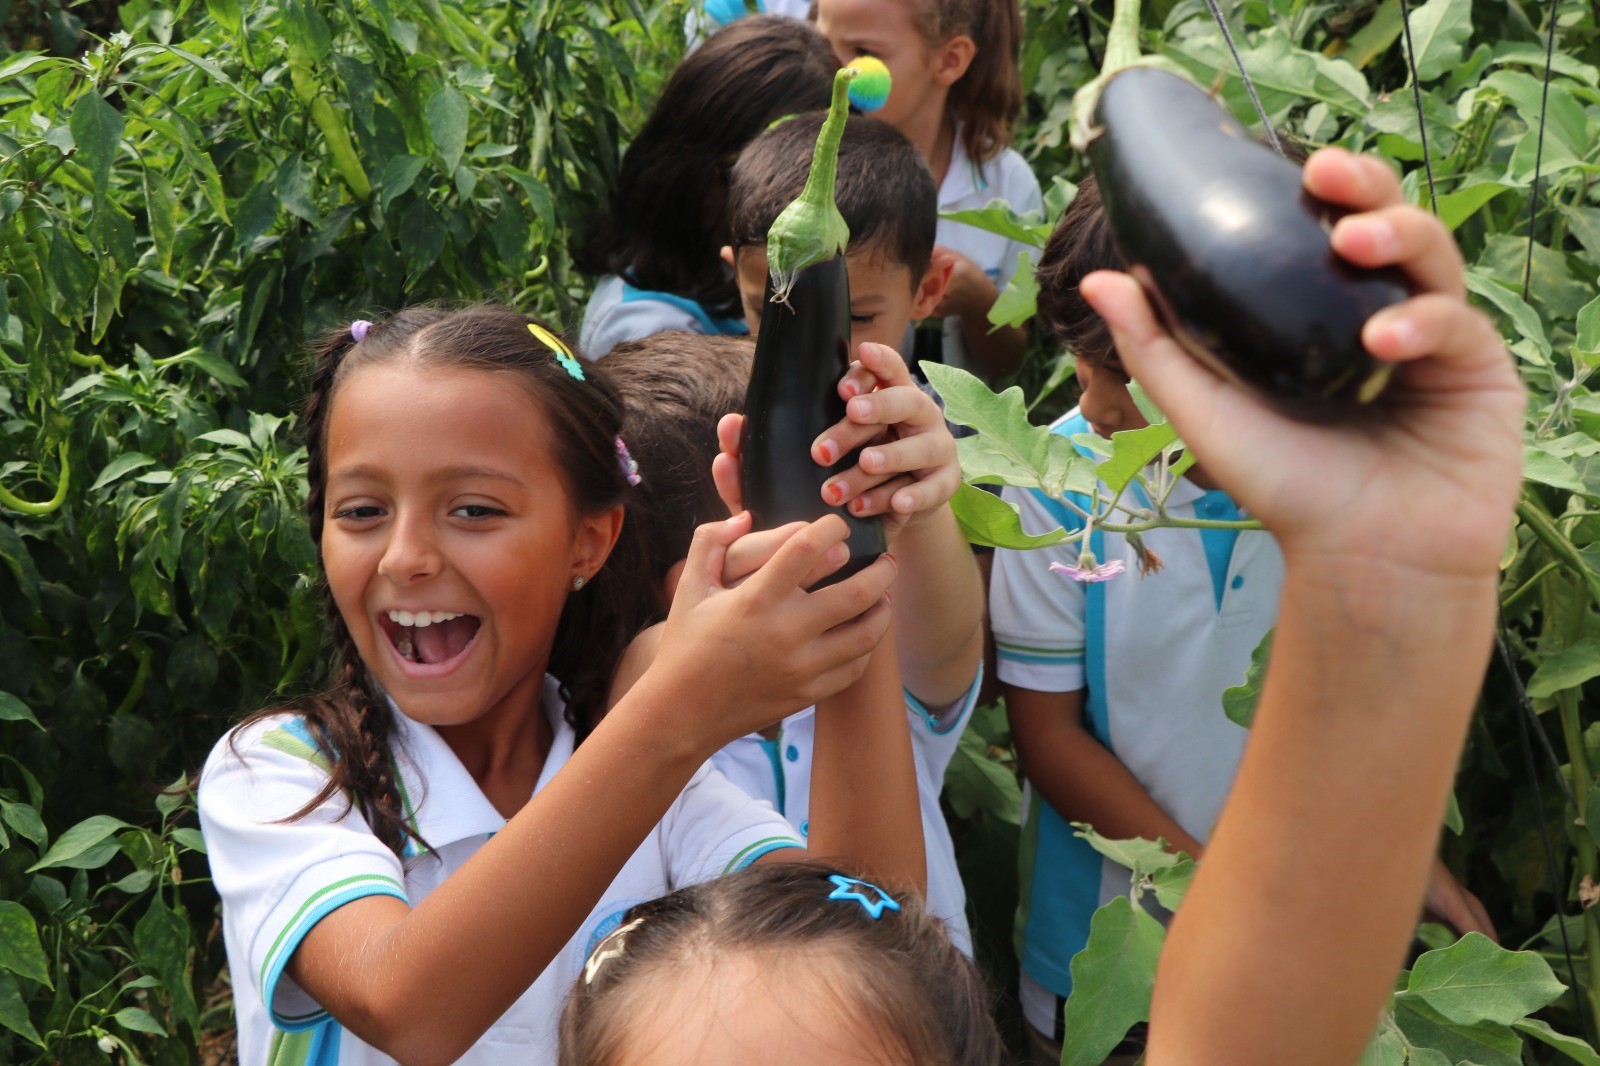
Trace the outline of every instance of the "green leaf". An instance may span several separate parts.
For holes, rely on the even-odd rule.
[[[1434,80],[1446,74],[1460,61],[1462,47],[1471,33],[1471,0],[1430,0],[1410,12],[1410,31],[1418,79],[1424,82]]]
[[[433,94],[426,106],[426,119],[437,151],[442,161],[445,174],[453,174],[464,152],[468,131],[469,109],[465,96],[452,86],[445,86]]]
[[[40,576],[23,539],[10,522],[0,522],[0,562],[4,562],[11,571],[24,598],[35,608],[39,605]]]
[[[1458,836],[1462,834],[1465,828],[1456,790],[1452,789],[1448,797],[1447,807],[1444,818],[1444,825],[1446,829]]]
[[[0,972],[0,1025],[38,1046],[44,1047],[43,1041],[31,1022],[26,1002],[22,998],[20,986],[18,980],[10,974]]]
[[[1403,995],[1419,997],[1445,1018],[1458,1025],[1471,1026],[1484,1022],[1507,1026],[1555,1001],[1566,990],[1544,959],[1534,952],[1513,952],[1501,947],[1480,933],[1469,933],[1450,948],[1427,952],[1416,960]]]
[[[380,204],[386,213],[395,199],[411,190],[417,177],[427,162],[423,157],[406,154],[402,154],[389,160],[385,167],[380,180],[381,193]]]
[[[189,850],[204,854],[208,852],[202,833],[198,830],[187,827],[181,827],[172,831],[173,839]]]
[[[1487,1022],[1469,1026],[1455,1024],[1428,1006],[1425,1001],[1400,995],[1395,1002],[1395,1020],[1400,1030],[1412,1044],[1443,1054],[1448,1063],[1467,1063],[1473,1066],[1522,1066],[1522,1042],[1510,1028]]]
[[[959,819],[968,819],[979,813],[1015,825],[1020,823],[1021,792],[1015,773],[989,756],[987,742],[976,730],[968,729],[962,735],[945,775],[943,796]]]
[[[308,222],[315,224],[321,220],[312,198],[313,180],[310,168],[300,154],[293,154],[285,158],[278,168],[273,179],[273,187],[275,195],[286,211]]]
[[[1085,947],[1071,959],[1072,992],[1065,1006],[1062,1066],[1099,1066],[1134,1024],[1148,1020],[1156,967],[1166,932],[1159,922],[1143,909],[1135,908],[1126,896],[1118,896],[1094,913]]]
[[[129,827],[127,823],[108,815],[95,815],[79,823],[61,835],[43,858],[28,868],[28,872],[54,867],[95,868],[81,864],[96,856],[102,846],[107,839],[120,830]]]
[[[399,241],[409,274],[414,279],[422,274],[438,260],[445,246],[446,234],[444,221],[427,201],[419,198],[409,206],[402,217]]]
[[[1039,288],[1032,259],[1025,253],[1019,253],[1017,269],[988,312],[988,320],[991,324],[991,332],[1002,327],[1023,325],[1036,314]]]
[[[1544,355],[1544,362],[1548,364],[1549,343],[1544,327],[1537,314],[1521,297],[1495,280],[1491,275],[1479,268],[1469,267],[1465,273],[1465,280],[1469,290],[1493,304],[1510,318],[1514,327],[1521,336],[1533,342]]]
[[[201,347],[194,347],[176,357],[176,362],[196,366],[210,377],[224,385],[236,388],[243,388],[246,384],[245,380],[229,362],[221,355]]]
[[[1044,481],[1049,466],[1050,432],[1048,428],[1030,424],[1022,389],[1014,386],[997,395],[977,377],[963,370],[943,364],[919,364],[945,406],[947,420],[975,429],[1021,468],[1032,471],[1037,479]]]
[[[1053,227],[1041,221],[1032,213],[1024,216],[1016,212],[1006,200],[996,198],[990,200],[983,208],[940,212],[939,218],[972,226],[1036,248],[1043,248]]]
[[[1512,187],[1501,183],[1487,181],[1470,185],[1438,197],[1438,216],[1447,228],[1452,231],[1492,200]]]
[[[91,173],[97,198],[104,195],[119,147],[124,125],[123,116],[102,98],[97,91],[91,90],[80,98],[73,111],[69,125],[77,144],[78,157]]]
[[[169,907],[159,893],[155,893],[149,909],[136,925],[134,931],[134,945],[146,969],[154,973],[171,995],[174,1012],[187,1023],[192,1031],[198,1031],[198,1014],[189,980],[189,927],[184,918]]]
[[[1547,698],[1559,692],[1578,687],[1587,681],[1600,675],[1600,641],[1591,636],[1554,654],[1540,664],[1528,682],[1527,693],[1532,698]]]
[[[1577,350],[1583,353],[1592,355],[1600,352],[1600,297],[1596,297],[1581,308],[1576,318],[1577,337],[1576,346]]]
[[[36,847],[43,848],[48,844],[48,833],[36,809],[28,803],[0,800],[0,819],[13,830],[33,843]]]
[[[176,214],[176,200],[171,184],[161,172],[150,167],[144,167],[143,174],[149,232],[163,274],[171,276],[171,266],[177,229]]]
[[[116,1012],[113,1019],[116,1023],[131,1031],[145,1033],[164,1037],[168,1035],[155,1019],[146,1011],[136,1007],[126,1007]]]
[[[1077,836],[1081,837],[1097,852],[1132,871],[1137,882],[1155,871],[1174,867],[1182,860],[1175,854],[1168,851],[1162,841],[1141,838],[1121,839],[1109,839],[1101,835],[1088,823],[1074,822],[1072,824]]]
[[[239,36],[242,26],[242,14],[238,0],[205,0],[206,9],[213,19],[229,33],[235,37]]]
[[[1023,530],[1017,506],[963,481],[949,503],[962,533],[970,543],[983,546],[1023,550],[1043,547],[1066,540],[1069,535],[1061,528],[1039,535],[1030,535]]]
[[[1269,661],[1274,632],[1270,628],[1263,636],[1252,653],[1244,680],[1241,684],[1227,688],[1222,695],[1223,711],[1230,721],[1245,728],[1250,728],[1257,708]]]
[[[1513,1022],[1511,1027],[1561,1052],[1580,1066],[1600,1066],[1600,1054],[1584,1040],[1557,1032],[1543,1021],[1529,1018]]]
[[[1160,905],[1170,911],[1176,911],[1186,894],[1198,869],[1198,863],[1191,859],[1184,859],[1176,865],[1151,872],[1150,878],[1155,894]]]
[[[1111,436],[1112,456],[1097,466],[1097,473],[1114,498],[1150,463],[1155,460],[1168,445],[1176,441],[1176,432],[1168,422],[1133,430],[1116,432]]]
[[[1525,444],[1523,474],[1526,479],[1569,492],[1588,495],[1590,491],[1570,463],[1551,454],[1538,444],[1530,443]]]
[[[43,728],[30,708],[18,697],[8,692],[0,691],[0,721],[25,721],[42,730]]]
[[[131,471],[155,464],[155,459],[140,452],[124,452],[107,464],[91,487],[91,491],[98,490],[116,481]]]
[[[51,986],[47,959],[41,944],[33,915],[20,903],[9,900],[0,900],[0,968],[45,985]]]

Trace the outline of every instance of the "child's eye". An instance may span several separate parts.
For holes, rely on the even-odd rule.
[[[876,322],[878,315],[875,313],[871,314],[853,314],[850,316],[852,324],[863,325],[870,325]]]
[[[336,520],[348,520],[361,521],[379,517],[382,513],[382,509],[374,505],[356,505],[335,510],[332,517]]]
[[[506,512],[498,508],[481,504],[467,504],[456,507],[450,514],[457,515],[471,519],[481,519],[499,516],[503,516]]]

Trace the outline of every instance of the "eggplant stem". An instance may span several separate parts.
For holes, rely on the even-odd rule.
[[[848,94],[850,82],[860,73],[855,67],[844,67],[835,74],[830,109],[815,143],[811,165],[801,194],[781,212],[768,231],[767,252],[775,302],[785,303],[800,271],[844,253],[849,241],[849,230],[834,201],[838,154],[848,116]]]

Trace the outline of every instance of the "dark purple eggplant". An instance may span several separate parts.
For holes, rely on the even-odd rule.
[[[1152,67],[1134,65],[1107,79],[1094,110],[1095,131],[1087,147],[1111,230],[1129,272],[1141,282],[1168,329],[1191,352],[1221,374],[1254,387],[1291,414],[1312,418],[1333,418],[1377,397],[1388,380],[1389,367],[1366,352],[1359,333],[1372,313],[1412,295],[1399,270],[1357,268],[1332,253],[1328,233],[1341,212],[1303,192],[1300,168],[1261,144],[1206,93],[1185,79]]]
[[[836,389],[849,364],[850,296],[845,257],[838,255],[799,271],[786,302],[775,301],[769,284],[746,402],[746,418],[742,452],[742,493],[757,530],[773,528],[794,521],[812,521],[830,512],[840,514],[849,525],[849,562],[822,584],[830,584],[866,567],[887,549],[880,520],[862,519],[825,503],[820,490],[834,469],[849,469],[859,452],[848,453],[830,469],[817,464],[810,455],[811,444],[824,430],[845,419],[845,404]]]

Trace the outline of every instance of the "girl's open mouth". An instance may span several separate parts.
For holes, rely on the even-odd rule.
[[[380,614],[377,620],[405,674],[418,677],[435,677],[449,672],[465,658],[474,644],[482,622],[477,616],[447,612],[420,612],[388,611]]]

